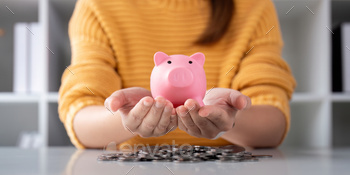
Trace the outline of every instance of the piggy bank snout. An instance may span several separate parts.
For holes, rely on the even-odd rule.
[[[191,85],[193,81],[193,74],[189,69],[185,68],[176,68],[171,70],[170,71],[168,76],[168,80],[170,84],[171,85],[175,87],[185,87]]]

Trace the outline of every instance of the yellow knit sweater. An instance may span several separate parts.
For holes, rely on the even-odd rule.
[[[206,26],[210,12],[210,5],[208,0],[78,0],[69,25],[69,33],[72,51],[72,63],[65,71],[62,78],[62,83],[59,94],[59,115],[73,144],[79,148],[84,148],[75,134],[73,126],[74,117],[79,110],[89,105],[103,105],[105,99],[115,91],[119,89],[138,86],[150,89],[150,75],[154,66],[153,56],[156,51],[163,51],[169,55],[176,54],[190,55],[196,52],[202,52],[207,56],[204,67],[207,79],[207,88],[217,87],[230,88],[240,91],[251,98],[253,105],[273,105],[282,111],[286,117],[286,134],[289,128],[290,119],[289,102],[295,86],[295,82],[290,69],[286,63],[281,57],[282,40],[278,21],[273,3],[269,0],[234,0],[234,12],[230,27],[222,39],[213,46],[201,46],[193,44],[203,31]],[[218,145],[229,144],[223,139],[212,140],[192,137],[183,131],[176,129],[176,130],[158,138],[143,138],[136,136],[124,143],[132,144],[179,144]]]

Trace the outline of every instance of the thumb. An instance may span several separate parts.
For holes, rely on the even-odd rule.
[[[115,112],[126,104],[127,104],[127,98],[126,98],[124,93],[123,90],[119,90],[115,92],[112,95],[106,99],[104,105],[108,108],[114,112]]]
[[[138,87],[131,87],[133,88],[128,88],[115,91],[112,95],[105,100],[105,106],[114,112],[123,107],[127,105],[132,106],[136,105],[143,97],[148,96],[152,96],[151,92],[148,90],[144,88]]]
[[[251,105],[251,101],[249,97],[244,95],[237,91],[231,91],[230,95],[228,97],[227,101],[229,105],[239,110],[248,109]]]

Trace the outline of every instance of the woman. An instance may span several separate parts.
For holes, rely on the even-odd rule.
[[[232,143],[252,147],[276,147],[282,142],[288,130],[290,121],[289,102],[295,86],[295,82],[288,66],[281,56],[282,41],[278,21],[273,3],[269,0],[158,0],[79,0],[70,22],[69,29],[72,51],[72,63],[63,74],[60,92],[59,109],[60,119],[64,124],[73,144],[79,148],[100,148],[113,141],[120,145],[147,144],[170,144],[225,145]],[[178,54],[190,55],[196,52],[203,52],[207,58],[204,67],[207,78],[207,94],[204,99],[205,106],[201,107],[192,99],[187,100],[184,105],[174,108],[172,104],[162,97],[153,99],[149,90],[150,75],[154,65],[153,54],[161,50],[169,55]]]

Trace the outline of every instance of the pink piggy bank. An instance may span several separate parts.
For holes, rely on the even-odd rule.
[[[176,107],[184,104],[187,99],[194,99],[202,106],[204,105],[203,100],[206,90],[206,79],[205,72],[203,67],[205,60],[204,54],[198,52],[190,56],[182,55],[168,55],[162,52],[157,52],[154,56],[155,67],[152,72],[150,85],[153,98],[161,96],[173,103],[174,107]]]

